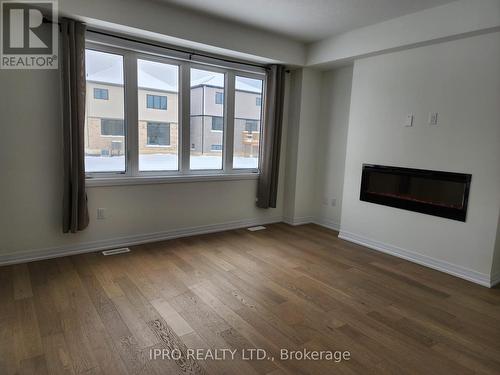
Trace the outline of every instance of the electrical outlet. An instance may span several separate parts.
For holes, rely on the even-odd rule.
[[[97,211],[97,219],[100,220],[104,220],[106,217],[106,212],[105,208],[98,208]]]
[[[331,206],[334,207],[335,207],[337,202],[336,203],[336,198],[332,198],[331,201]]]
[[[438,113],[436,112],[430,112],[429,115],[428,121],[429,125],[437,125],[438,121]]]
[[[406,117],[404,125],[406,127],[412,127],[413,125],[414,115],[412,114],[408,114]]]

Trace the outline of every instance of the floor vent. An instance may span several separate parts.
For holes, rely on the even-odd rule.
[[[103,255],[106,256],[119,254],[123,253],[130,252],[130,249],[128,248],[120,248],[116,249],[108,250],[102,252]]]
[[[267,228],[263,226],[254,226],[256,227],[251,227],[247,228],[248,230],[253,232],[254,231],[264,230]]]

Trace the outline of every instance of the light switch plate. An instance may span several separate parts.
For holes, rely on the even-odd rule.
[[[438,121],[438,113],[436,112],[430,112],[429,115],[428,121],[429,125],[437,125]]]
[[[412,127],[413,125],[414,115],[412,114],[408,114],[405,121],[404,126],[407,127]]]
[[[105,208],[98,208],[97,211],[97,218],[98,220],[102,220],[106,219],[106,212]]]

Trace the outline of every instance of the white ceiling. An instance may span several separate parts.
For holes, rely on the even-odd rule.
[[[211,15],[282,34],[299,41],[306,42],[313,42],[332,35],[373,24],[418,11],[451,2],[451,0],[161,0],[163,1],[187,9]]]

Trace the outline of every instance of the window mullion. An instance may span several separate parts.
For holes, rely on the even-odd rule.
[[[179,147],[179,169],[181,173],[189,173],[190,167],[190,99],[191,95],[190,80],[190,64],[186,62],[180,65],[180,105],[179,110],[180,114],[179,118],[180,126],[180,130],[179,134],[180,138]]]
[[[137,73],[137,56],[133,53],[127,53],[124,57],[125,90],[125,105],[126,127],[127,131],[126,135],[127,149],[127,175],[134,176],[138,176],[138,159],[139,155],[138,146],[138,96]]]
[[[101,165],[95,167],[89,163],[97,172],[89,172],[90,177],[112,177],[119,176],[136,177],[184,174],[209,175],[249,171],[256,172],[256,167],[249,168],[246,159],[241,162],[240,151],[247,157],[255,157],[253,147],[248,155],[247,138],[239,139],[249,132],[253,133],[256,142],[256,128],[259,122],[245,124],[245,111],[236,119],[236,110],[242,105],[247,106],[249,98],[245,93],[255,92],[243,82],[243,90],[240,86],[239,77],[264,80],[263,74],[256,74],[219,67],[207,66],[189,61],[168,60],[160,56],[150,56],[142,52],[121,49],[117,47],[96,45],[87,42],[87,49],[99,52],[115,64],[113,74],[123,70],[123,82],[116,82],[113,76],[94,81],[89,79],[89,103],[99,100],[99,106],[91,107],[88,113],[100,120],[100,124],[92,118],[88,120],[94,135],[96,128],[100,125],[100,136],[103,142],[90,145],[93,139],[88,140],[88,155],[96,157],[91,161]],[[139,83],[143,88],[142,77],[142,60],[179,66],[177,99],[174,92],[171,96],[155,96],[153,91],[145,93],[139,90]],[[152,117],[150,132],[143,133],[143,124],[149,117],[143,114],[143,109],[147,108],[148,115],[156,111],[170,109],[178,100],[178,138],[175,146],[175,135],[167,132],[167,128]],[[148,155],[144,158],[145,162],[155,158],[148,154],[162,154],[175,149],[166,147],[178,147],[178,171],[170,170],[140,170],[143,152]],[[209,87],[209,92],[204,91],[207,96],[198,111],[198,101],[196,89],[191,90],[192,83],[196,87]],[[198,118],[194,121],[195,129],[191,135],[191,115],[208,117],[199,130]],[[122,155],[119,160],[113,159],[99,161],[108,155],[112,158],[116,153],[120,141],[120,156],[125,151],[125,163]],[[193,144],[195,168],[191,171],[191,148]],[[238,90],[238,103],[235,96],[237,84],[243,95]],[[256,120],[256,115],[250,112],[248,119]],[[200,146],[202,156],[207,158],[198,161]],[[192,70],[199,70],[194,73],[195,79],[191,82]],[[224,74],[224,89],[220,86]],[[204,76],[212,79],[207,82],[203,81]],[[191,104],[195,107],[196,113],[191,111]],[[99,172],[109,167],[109,172]],[[105,113],[100,109],[106,105]],[[261,104],[256,101],[256,109]],[[217,159],[217,169],[213,166]],[[235,152],[239,157],[234,160]],[[261,130],[264,125],[261,118]],[[222,170],[219,168],[222,158]],[[124,120],[124,124],[117,123]],[[211,118],[212,124],[207,121]]]
[[[228,71],[226,75],[226,82],[225,105],[225,117],[224,144],[224,164],[223,168],[225,173],[231,173],[233,169],[233,160],[234,138],[234,124],[235,102],[235,75],[233,71]]]

